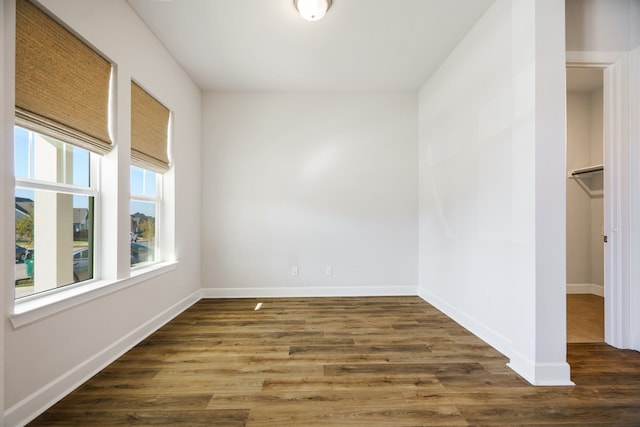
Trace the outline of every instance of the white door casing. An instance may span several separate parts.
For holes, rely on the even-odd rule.
[[[616,348],[632,348],[631,314],[630,249],[632,241],[638,240],[638,236],[632,235],[630,227],[630,160],[637,166],[639,162],[630,158],[629,129],[629,56],[627,52],[567,52],[567,67],[599,68],[603,70],[603,115],[604,170],[604,232],[609,237],[604,249],[605,291],[605,341]]]

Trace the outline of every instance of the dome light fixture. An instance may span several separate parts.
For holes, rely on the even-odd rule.
[[[293,0],[294,4],[296,8],[300,14],[305,20],[312,21],[317,21],[323,18],[326,13],[331,6],[333,0]]]

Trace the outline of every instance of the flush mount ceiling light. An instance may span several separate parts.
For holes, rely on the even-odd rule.
[[[294,4],[296,8],[300,14],[303,18],[309,21],[317,21],[323,18],[326,13],[331,6],[333,0],[293,0]]]

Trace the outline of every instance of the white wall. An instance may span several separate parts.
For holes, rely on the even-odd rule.
[[[128,169],[127,164],[129,143],[129,79],[134,78],[172,110],[174,115],[173,168],[165,177],[169,204],[176,207],[164,213],[169,223],[175,223],[175,234],[164,229],[165,246],[175,249],[175,257],[179,262],[175,269],[155,277],[148,277],[123,289],[14,329],[6,316],[12,311],[13,299],[5,304],[5,422],[9,425],[19,424],[37,414],[174,315],[200,297],[200,188],[201,94],[199,90],[145,26],[125,1],[101,1],[47,0],[42,3],[117,65],[118,89],[118,105],[116,147],[104,160],[103,168],[112,168],[115,156],[122,161],[118,169],[112,169],[112,175],[124,174],[117,186],[109,182],[102,213],[106,228],[128,235]],[[118,242],[104,249],[113,252],[117,247],[121,252],[103,265],[104,273],[115,279],[128,275],[128,241],[103,235],[105,241]],[[3,161],[2,194],[13,194],[12,165]],[[13,230],[13,202],[3,205],[3,235],[9,235]],[[13,80],[12,57],[5,56],[7,74],[5,78]],[[106,200],[116,200],[125,208],[118,212],[111,211]],[[12,143],[3,140],[4,154],[12,158]],[[11,129],[12,123],[2,122],[4,138]],[[6,94],[2,104],[13,105],[13,100]],[[4,36],[14,38],[8,29]],[[115,219],[105,216],[110,213]]]
[[[417,287],[417,98],[414,93],[207,93],[203,103],[203,286],[205,296],[360,295],[415,294]],[[296,278],[290,272],[292,265],[300,269]],[[327,266],[333,267],[333,276],[325,275]]]
[[[640,19],[640,0],[565,0],[566,10],[566,47],[568,51],[628,51],[640,44],[640,35],[638,30]]]
[[[567,283],[572,285],[581,284],[591,284],[591,232],[591,199],[588,193],[580,185],[583,181],[579,182],[573,179],[567,179]],[[567,98],[567,169],[571,170],[592,165],[591,161],[590,132],[589,120],[590,116],[590,97],[588,93],[568,93]],[[586,186],[591,186],[591,178],[586,178],[584,182]]]
[[[632,0],[630,8],[629,19],[631,24],[630,27],[630,46],[631,50],[635,49],[640,47],[640,25],[636,25],[640,20],[640,0]]]
[[[568,384],[569,376],[566,354],[564,299],[565,276],[564,259],[565,240],[564,69],[564,24],[563,5],[552,1],[511,1],[498,0],[469,33],[420,91],[419,104],[420,172],[419,271],[420,295],[511,358],[512,368],[534,384]]]
[[[432,302],[436,299],[473,318],[482,318],[482,323],[497,335],[493,340],[503,352],[507,352],[507,331],[500,332],[501,325],[508,324],[508,313],[498,309],[509,303],[509,266],[512,255],[510,244],[512,231],[511,206],[511,131],[512,127],[511,48],[511,23],[509,7],[504,2],[493,6],[420,91],[420,253],[419,272],[421,292]]]

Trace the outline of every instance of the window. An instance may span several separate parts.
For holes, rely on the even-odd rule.
[[[95,214],[98,197],[97,174],[100,154],[108,153],[112,146],[109,125],[110,97],[113,69],[112,64],[88,45],[49,16],[34,3],[26,0],[16,0],[15,62],[15,117],[17,125],[14,129],[15,219],[16,260],[15,267],[15,299],[23,298],[94,278],[94,258]]]
[[[132,165],[130,171],[131,200],[130,205],[131,229],[130,235],[131,239],[131,267],[154,262],[158,259],[158,238],[156,225],[159,219],[159,215],[161,187],[161,174]]]
[[[157,224],[159,224],[159,212],[161,204],[162,186],[162,174],[169,170],[168,144],[169,134],[170,110],[135,82],[131,80],[131,149],[130,184],[131,200],[130,204],[131,226],[131,267],[151,263],[159,260]]]
[[[16,249],[15,272],[15,295],[17,299],[94,278],[94,215],[98,194],[95,173],[99,156],[88,151],[20,127],[14,127],[14,165],[16,181],[15,194],[15,241]]]
[[[67,307],[65,300],[118,283],[122,286],[138,282],[120,275],[127,254],[113,254],[128,238],[130,245],[131,267],[153,264],[172,252],[170,248],[160,253],[160,230],[166,231],[169,242],[174,230],[161,227],[163,174],[170,169],[169,143],[171,111],[135,82],[131,81],[131,115],[129,119],[112,103],[117,85],[114,64],[41,8],[37,1],[16,0],[15,57],[15,116],[14,143],[15,195],[15,296],[14,314],[23,314],[53,304]],[[131,120],[131,164],[130,198],[112,197],[126,178],[120,174],[122,159],[112,153],[115,124]],[[114,231],[122,225],[121,214],[126,215],[127,202],[130,210],[131,225],[130,236],[121,236]],[[72,292],[54,292],[65,287]],[[92,283],[81,289],[78,284]],[[168,267],[157,265],[158,270]]]

